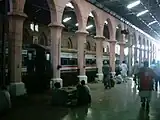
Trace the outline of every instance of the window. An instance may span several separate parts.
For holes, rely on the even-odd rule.
[[[39,27],[37,23],[36,25],[33,23],[30,24],[30,29],[33,31],[39,32]]]

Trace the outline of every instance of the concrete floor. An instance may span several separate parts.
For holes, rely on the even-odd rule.
[[[90,85],[90,86],[92,93],[92,105],[90,106],[86,106],[79,108],[55,108],[50,105],[47,101],[39,103],[38,102],[27,104],[22,103],[19,107],[13,109],[7,114],[1,118],[0,119],[1,120],[160,120],[160,91],[156,92],[155,90],[153,93],[152,100],[149,113],[148,113],[141,109],[139,100],[138,92],[135,87],[133,83],[134,82],[129,81],[128,83],[124,83],[116,86],[110,90],[104,90],[103,85],[98,83],[99,84],[94,84]],[[37,98],[38,100],[41,98]]]

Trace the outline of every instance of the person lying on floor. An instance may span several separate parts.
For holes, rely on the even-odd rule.
[[[81,84],[80,83],[77,87],[77,105],[86,105],[90,103],[91,103],[91,95],[89,86],[87,85],[86,84],[84,80],[83,81],[82,79]]]

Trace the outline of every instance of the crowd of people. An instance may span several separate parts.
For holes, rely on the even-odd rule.
[[[57,82],[54,84],[54,88],[52,94],[52,104],[58,106],[64,106],[68,105],[77,106],[81,106],[86,105],[91,103],[91,95],[89,86],[86,84],[84,80],[83,80],[79,82],[76,88],[76,90],[71,93],[67,93],[64,89],[61,89],[61,86],[59,82]]]
[[[158,86],[160,82],[160,63],[153,60],[152,64],[149,67],[149,62],[147,61],[143,61],[145,62],[138,63],[138,61],[135,61],[135,63],[133,67],[132,68],[132,72],[133,80],[138,87],[139,93],[141,100],[143,109],[145,106],[147,110],[149,109],[149,105],[151,100],[152,92],[154,90],[158,91]],[[118,82],[116,83],[127,82],[128,70],[127,64],[124,60],[121,64],[117,64],[115,72],[115,78],[116,78]],[[103,82],[105,87],[109,86],[111,87],[112,80],[111,73],[110,75],[111,70],[109,66],[109,65],[106,64],[108,63],[104,63],[103,70],[104,78]]]
[[[142,106],[143,108],[146,107],[146,109],[149,109],[149,105],[151,100],[152,92],[155,88],[156,92],[158,89],[158,85],[160,81],[160,67],[159,62],[156,63],[154,59],[152,63],[149,67],[149,63],[148,61],[144,61],[144,62],[139,64],[138,61],[135,61],[135,63],[132,69],[133,80],[138,87],[140,97],[141,97]],[[77,86],[76,94],[77,104],[78,105],[83,105],[91,103],[91,96],[90,89],[83,79]],[[113,78],[114,78],[112,72],[111,68],[107,62],[104,62],[103,71],[104,76],[103,81],[105,89],[106,88],[110,88],[114,87],[115,82]],[[128,69],[127,65],[125,61],[124,61],[119,65],[117,66],[115,72],[116,72],[115,76],[118,78],[119,77],[121,77],[122,81],[121,79],[122,82],[127,82]],[[60,91],[60,85],[56,84],[55,85],[55,91]],[[54,100],[57,101],[59,100]]]

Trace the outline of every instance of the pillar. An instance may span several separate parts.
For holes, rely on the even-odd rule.
[[[97,74],[98,80],[102,81],[103,79],[103,73],[102,69],[103,65],[103,42],[105,39],[105,37],[96,36],[95,38],[96,42],[96,63],[98,71]]]
[[[142,61],[142,49],[139,49],[139,63],[143,62]]]
[[[10,92],[11,96],[20,96],[25,94],[26,92],[25,86],[23,82],[22,81],[21,70],[22,72],[22,48],[23,30],[23,25],[24,21],[27,16],[26,14],[17,12],[12,12],[8,14],[9,18],[9,48],[9,77],[11,82],[10,87]]]
[[[148,46],[147,53],[147,59],[150,65],[150,53],[149,48]]]
[[[128,59],[129,71],[129,75],[133,74],[132,73],[132,47],[129,47],[128,55]]]
[[[51,60],[53,68],[53,77],[51,81],[51,86],[53,89],[53,85],[55,82],[59,82],[61,84],[61,88],[63,86],[63,82],[61,78],[60,77],[61,61],[60,55],[61,53],[61,43],[62,31],[64,26],[61,24],[54,23],[52,24],[53,23],[49,24],[51,37]]]
[[[143,62],[146,58],[146,53],[145,49],[141,51],[143,51],[142,61],[143,59]]]
[[[150,62],[152,65],[153,57],[153,46],[151,44],[150,55]]]
[[[128,53],[128,63],[129,73],[130,77],[132,74],[132,70],[133,58],[134,58],[133,55],[133,48],[132,41],[132,37],[133,36],[129,35],[129,45],[128,50],[129,48]]]
[[[125,56],[124,53],[125,43],[123,42],[121,42],[119,43],[120,47],[120,62],[124,61]]]
[[[135,46],[134,49],[134,62],[138,60],[137,58],[137,46]],[[138,61],[138,62],[139,62],[140,61]]]
[[[116,40],[111,40],[107,42],[111,43],[110,44],[110,51],[109,56],[110,62],[109,60],[110,64],[110,65],[112,72],[115,72],[115,50]]]
[[[79,81],[85,80],[86,84],[87,83],[87,79],[85,67],[85,49],[84,51],[86,41],[86,37],[88,33],[87,31],[77,31],[76,34],[77,40],[78,52],[77,56],[78,60],[78,63],[79,75],[78,74]]]
[[[153,60],[152,51],[150,51],[150,64],[152,64]]]

